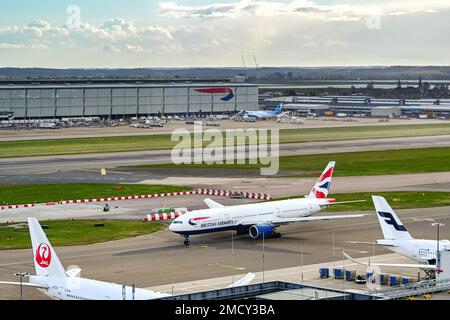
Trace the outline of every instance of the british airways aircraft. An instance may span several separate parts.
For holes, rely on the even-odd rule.
[[[8,282],[0,282],[0,285],[14,285],[35,288],[51,298],[57,300],[151,300],[172,296],[169,294],[163,293],[105,282],[82,278],[79,277],[81,269],[77,268],[69,270],[65,270],[63,266],[38,221],[34,218],[29,218],[28,221],[34,256],[33,257],[36,273],[35,277],[30,275],[29,282],[24,283]],[[243,278],[228,287],[243,286],[249,284],[255,277],[254,273],[249,273]]]
[[[400,220],[385,198],[378,196],[373,196],[373,201],[384,237],[382,240],[377,240],[374,244],[383,246],[396,253],[418,262],[418,264],[400,264],[378,263],[364,263],[356,261],[346,253],[343,254],[349,259],[356,263],[365,265],[378,266],[410,268],[419,268],[425,270],[437,270],[436,259],[436,255],[438,243],[436,240],[426,239],[414,239]],[[439,240],[439,246],[440,250],[450,250],[450,240]],[[361,242],[349,241],[353,243],[373,244],[367,242]]]
[[[275,110],[271,111],[246,111],[244,112],[244,116],[248,117],[252,117],[257,119],[259,120],[264,119],[268,119],[275,118],[282,113],[283,108],[283,104],[281,103]]]
[[[185,239],[185,245],[189,247],[190,243],[189,236],[230,230],[237,231],[238,235],[247,234],[254,239],[259,239],[272,237],[277,238],[281,237],[280,233],[276,231],[279,226],[296,222],[301,222],[364,217],[364,215],[339,215],[311,216],[335,204],[350,203],[348,202],[337,202],[333,199],[327,198],[335,165],[335,162],[330,162],[307,197],[297,199],[250,204],[226,207],[210,199],[206,199],[205,202],[210,209],[198,210],[189,212],[173,221],[169,228],[170,231],[182,235]]]

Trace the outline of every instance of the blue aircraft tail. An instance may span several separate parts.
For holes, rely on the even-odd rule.
[[[279,103],[281,104],[275,109],[275,113],[277,114],[280,114],[282,112],[283,108],[283,103]]]

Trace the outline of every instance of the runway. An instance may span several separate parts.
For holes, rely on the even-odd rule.
[[[180,237],[165,230],[160,232],[142,237],[94,245],[57,248],[57,253],[65,266],[77,265],[83,268],[82,277],[131,285],[134,283],[138,287],[146,288],[207,279],[243,274],[247,272],[261,272],[263,268],[262,241],[254,241],[245,236],[233,237],[229,232],[192,237],[192,247],[185,248]],[[372,212],[367,212],[364,218],[294,224],[279,229],[284,236],[280,239],[268,239],[265,243],[264,267],[265,271],[298,267],[300,263],[300,249],[303,253],[304,266],[340,260],[342,247],[355,258],[369,256],[373,246],[350,244],[345,241],[372,241],[382,237],[377,220]],[[418,238],[435,238],[436,230],[430,224],[429,218],[450,225],[450,207],[443,208],[398,210],[398,214],[409,231]],[[33,267],[31,250],[19,250],[15,251],[2,251],[0,257],[0,280],[15,281],[13,273],[20,271],[34,272]],[[19,290],[15,287],[1,287],[0,299],[17,299]],[[34,290],[25,289],[25,299],[46,299],[42,294]],[[375,255],[389,254],[387,249],[376,247]],[[441,232],[442,239],[450,238],[450,233],[446,226]],[[232,255],[232,239],[235,251]],[[333,233],[335,246],[333,251]]]
[[[120,153],[103,153],[79,155],[46,156],[15,158],[6,158],[0,159],[0,179],[16,176],[18,171],[23,175],[46,175],[57,172],[68,172],[81,169],[115,168],[120,167],[135,166],[149,164],[158,164],[171,163],[171,150],[157,150],[153,151],[124,152]],[[280,156],[338,153],[365,151],[394,150],[403,149],[421,148],[442,147],[450,147],[450,135],[439,136],[375,139],[355,140],[324,142],[314,142],[283,144],[280,145]]]

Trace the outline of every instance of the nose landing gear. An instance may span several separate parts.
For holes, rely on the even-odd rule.
[[[188,245],[189,247],[191,243],[189,239],[189,235],[184,235],[185,241],[184,240],[184,245],[188,247]]]

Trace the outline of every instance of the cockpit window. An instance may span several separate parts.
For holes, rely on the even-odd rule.
[[[181,221],[174,221],[173,224],[183,224],[183,222]]]

